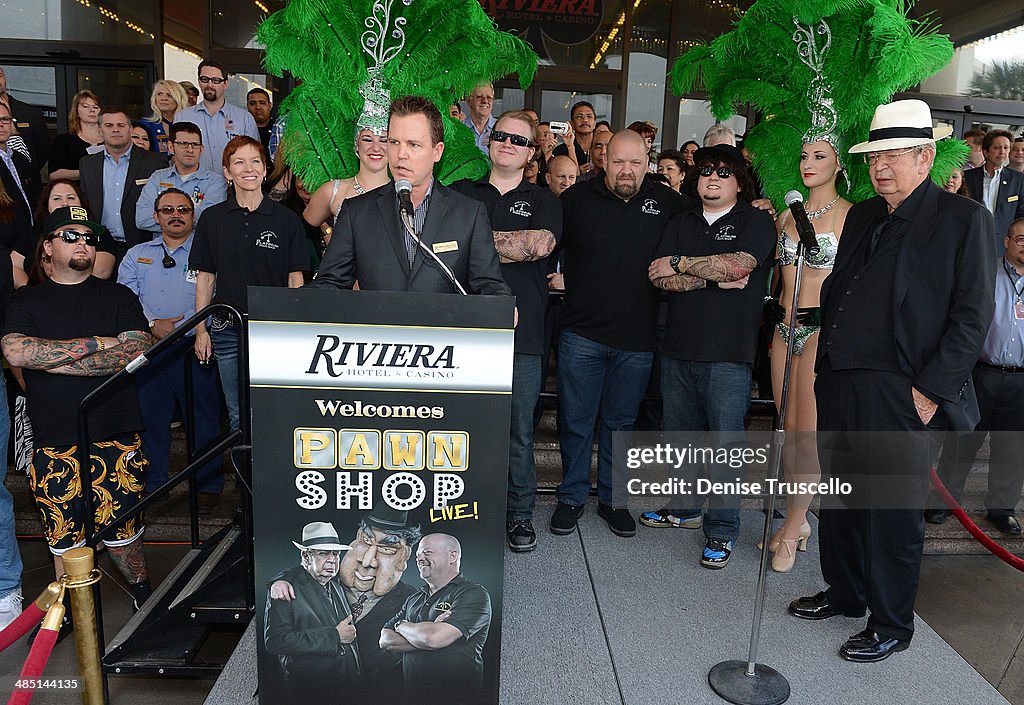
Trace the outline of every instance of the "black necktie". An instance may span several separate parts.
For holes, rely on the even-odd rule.
[[[889,214],[877,222],[873,229],[866,254],[866,261],[871,259],[874,255],[881,240],[884,233],[894,221],[894,216]]]

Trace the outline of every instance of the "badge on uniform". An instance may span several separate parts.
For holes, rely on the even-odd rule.
[[[1017,298],[1014,305],[1014,316],[1016,320],[1024,320],[1024,302],[1021,298]]]
[[[152,264],[153,262],[154,261],[150,258],[146,257],[138,257],[137,259],[137,263],[142,264]]]
[[[198,270],[190,269],[185,269],[185,278],[187,283],[196,284],[197,278]]]
[[[148,178],[143,178],[145,179],[137,179],[135,182],[136,185],[144,186],[148,183]]]
[[[20,123],[17,123],[17,128],[22,129],[27,129],[31,127],[30,123],[24,122]]]
[[[450,241],[446,242],[436,243],[432,245],[432,249],[435,254],[438,254],[452,251],[456,251],[459,249],[457,241]]]
[[[1014,202],[1019,200],[1019,196],[1018,195],[1014,195],[1007,198],[1007,202]]]

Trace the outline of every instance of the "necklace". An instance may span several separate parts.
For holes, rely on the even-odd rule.
[[[835,203],[839,200],[840,196],[838,194],[833,200],[818,210],[808,211],[807,214],[808,218],[813,220],[820,219],[825,214],[831,210]]]
[[[357,195],[361,195],[365,194],[365,190],[358,181],[357,175],[356,177],[353,177],[354,181],[353,184],[353,188]]]

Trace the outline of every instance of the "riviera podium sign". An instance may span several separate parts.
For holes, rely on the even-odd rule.
[[[498,703],[505,512],[513,351],[513,299],[502,297],[251,288],[249,327],[256,591],[259,626],[259,695],[261,703],[356,702],[367,696],[375,701],[488,705]]]

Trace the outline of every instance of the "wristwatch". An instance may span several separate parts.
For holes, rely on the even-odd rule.
[[[682,273],[679,268],[679,263],[681,259],[681,255],[675,255],[670,257],[669,263],[673,270],[678,274]]]

